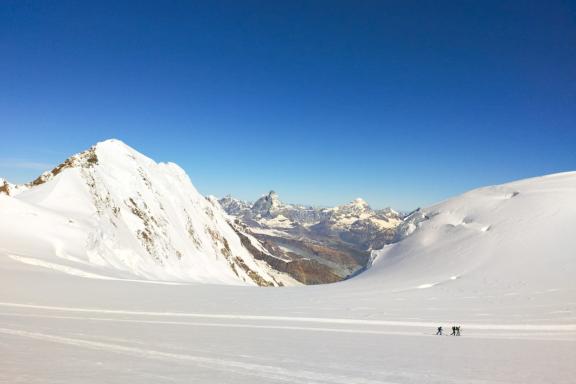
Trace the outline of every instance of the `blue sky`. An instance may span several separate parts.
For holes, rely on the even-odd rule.
[[[184,167],[201,193],[254,199],[272,188],[286,201],[326,205],[340,204],[360,196],[376,207],[392,206],[404,210],[426,205],[478,186],[576,169],[576,5],[569,1],[353,1],[211,1],[207,2],[169,1],[148,2],[4,1],[0,4],[0,175],[16,182],[26,182],[47,168],[103,139],[118,138],[158,161],[173,161]]]

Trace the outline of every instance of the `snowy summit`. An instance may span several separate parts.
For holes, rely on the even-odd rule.
[[[0,210],[4,219],[0,225],[0,242],[9,253],[9,257],[32,264],[42,265],[61,270],[75,271],[82,275],[212,283],[273,285],[290,284],[292,280],[270,268],[266,263],[257,260],[243,244],[237,232],[228,222],[220,207],[199,194],[184,171],[174,163],[157,163],[118,140],[107,140],[71,157],[49,172],[43,174],[16,193],[17,188],[9,188],[9,196],[0,196]]]

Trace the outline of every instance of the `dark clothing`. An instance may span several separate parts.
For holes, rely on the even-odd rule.
[[[442,327],[438,327],[437,330],[436,336],[437,335],[442,335]]]

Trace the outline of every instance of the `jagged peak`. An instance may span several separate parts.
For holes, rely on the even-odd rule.
[[[268,200],[279,200],[279,197],[278,193],[273,190],[270,190],[267,195],[263,195],[264,198]]]
[[[253,204],[251,209],[254,211],[264,215],[270,215],[271,211],[274,211],[278,209],[283,205],[279,198],[278,194],[274,191],[272,189],[269,193],[264,195],[260,198]]]
[[[279,196],[274,190],[270,190],[267,194],[261,195],[263,196],[256,201],[261,203],[265,202],[269,202],[275,205],[280,204],[280,200]]]

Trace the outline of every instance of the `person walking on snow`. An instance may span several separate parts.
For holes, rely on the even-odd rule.
[[[441,326],[437,328],[437,332],[436,335],[442,335],[442,328]]]
[[[452,326],[452,333],[449,335],[456,336],[456,326]]]
[[[460,326],[456,326],[455,328],[456,336],[460,336]]]

